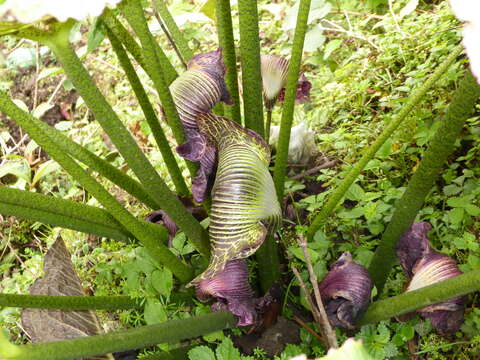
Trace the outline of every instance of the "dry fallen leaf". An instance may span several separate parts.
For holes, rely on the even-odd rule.
[[[25,331],[30,337],[33,343],[45,343],[76,338],[83,336],[89,336],[98,334],[102,332],[97,316],[93,311],[70,311],[43,309],[24,309],[22,312],[22,324]],[[85,296],[80,279],[74,269],[70,258],[71,256],[60,236],[47,252],[44,259],[44,276],[36,280],[30,288],[30,295],[69,296]]]

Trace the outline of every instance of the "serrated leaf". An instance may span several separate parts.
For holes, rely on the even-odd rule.
[[[216,352],[217,360],[240,360],[241,358],[239,350],[235,348],[231,339],[227,337],[225,337],[220,345],[217,347]]]
[[[151,282],[156,291],[161,295],[166,296],[164,297],[169,298],[173,287],[173,276],[170,270],[165,268],[162,270],[156,270],[152,272],[151,277]]]
[[[472,216],[480,216],[480,209],[478,206],[471,204],[466,204],[464,208],[467,213]]]
[[[463,208],[454,208],[447,213],[449,219],[452,224],[458,224],[463,220],[465,211]]]
[[[164,322],[168,319],[167,313],[163,304],[162,304],[156,300],[152,299],[147,299],[144,311],[144,316],[145,320],[148,325]]]
[[[86,336],[90,336],[98,334],[102,332],[98,319],[93,311],[69,311],[38,309],[24,309],[21,316],[23,328],[30,337],[33,343],[44,343]],[[37,279],[30,288],[30,295],[69,296],[85,296],[79,277],[75,271],[68,251],[62,239],[59,237],[45,255],[44,264],[44,276]]]
[[[214,352],[209,348],[206,346],[197,346],[189,351],[188,354],[190,360],[216,360]]]

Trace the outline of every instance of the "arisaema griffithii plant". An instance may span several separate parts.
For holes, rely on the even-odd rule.
[[[287,60],[260,54],[257,3],[252,0],[239,0],[240,45],[243,97],[243,122],[240,113],[240,99],[237,81],[237,65],[229,0],[216,0],[219,49],[195,56],[170,16],[162,0],[154,3],[188,67],[185,72],[178,74],[150,32],[141,1],[125,0],[115,9],[104,9],[105,5],[115,6],[119,1],[85,2],[80,12],[74,7],[57,9],[37,3],[36,13],[10,0],[0,6],[0,15],[8,8],[7,22],[0,22],[0,35],[7,34],[36,41],[49,47],[90,110],[136,177],[130,177],[107,162],[18,107],[5,92],[0,92],[0,111],[19,125],[101,205],[104,209],[0,186],[0,212],[123,241],[133,238],[142,243],[153,259],[173,273],[179,286],[190,283],[195,285],[199,299],[216,298],[215,313],[117,332],[50,343],[20,346],[12,345],[0,332],[0,357],[7,359],[71,359],[170,342],[174,343],[221,329],[254,323],[257,315],[254,309],[263,302],[254,298],[248,280],[245,258],[257,251],[260,286],[264,291],[280,278],[278,252],[273,233],[281,221],[279,201],[283,196],[290,135],[296,98],[310,89],[300,72],[303,46],[311,0],[300,0],[291,57]],[[83,20],[86,14],[97,16],[125,72],[150,127],[168,169],[176,194],[169,189],[100,91],[69,42],[69,33],[77,20]],[[380,292],[394,260],[396,241],[410,226],[434,180],[452,149],[454,141],[472,110],[480,92],[472,76],[468,72],[460,84],[447,114],[397,208],[370,268],[370,274]],[[326,306],[335,324],[351,327],[365,308],[371,288],[366,271],[353,263],[347,254],[336,263],[322,285]],[[479,289],[480,272],[472,271],[371,304],[357,324],[377,321],[441,303]],[[445,60],[422,86],[410,96],[402,111],[393,118],[331,196],[308,230],[311,239],[333,211],[365,166],[418,102],[462,52],[460,45]],[[196,279],[193,265],[174,255],[167,245],[167,232],[163,227],[135,218],[92,174],[105,178],[153,210],[160,211],[181,231],[209,265]],[[63,297],[0,294],[0,306],[11,306],[71,310],[139,308],[142,304],[127,296],[110,297],[67,296]],[[192,192],[195,200],[201,202],[211,195],[210,224],[208,233],[178,198],[188,196],[190,192],[158,119],[163,117],[173,133],[178,151],[186,160],[192,179]],[[270,152],[265,139],[273,105],[279,97],[284,101],[273,179],[268,171]],[[153,81],[162,106],[162,114],[157,114],[132,64],[129,53]],[[213,106],[222,101],[233,105],[224,107],[224,117],[213,114]],[[359,292],[355,287],[361,277],[365,285]],[[263,122],[263,101],[267,112],[267,125]],[[125,20],[134,32],[134,37],[121,20]],[[336,277],[344,278],[350,280],[343,283]]]

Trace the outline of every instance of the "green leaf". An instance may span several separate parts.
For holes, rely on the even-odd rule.
[[[355,183],[354,182],[345,195],[346,199],[354,201],[359,201],[363,200],[365,195],[365,191],[361,188],[361,186]]]
[[[305,262],[305,258],[303,252],[303,250],[299,247],[292,246],[287,249],[292,253],[292,254],[300,260],[304,262]],[[308,247],[307,250],[310,256],[312,263],[315,263],[318,259],[318,253]]]
[[[329,41],[326,45],[324,51],[323,59],[326,60],[330,57],[332,53],[340,47],[342,43],[342,40],[338,39],[336,39]]]
[[[452,197],[447,200],[447,205],[454,208],[463,208],[470,203],[470,199],[469,199],[466,197]]]
[[[103,26],[103,22],[99,20],[99,17],[97,17],[94,22],[90,30],[88,35],[87,46],[87,53],[89,53],[98,47],[104,39],[105,37],[105,32]]]
[[[465,211],[463,208],[454,208],[447,213],[447,215],[449,219],[452,224],[458,224],[463,220]]]
[[[158,270],[153,271],[151,275],[151,280],[152,284],[155,289],[159,294],[169,298],[173,287],[173,276],[170,270],[164,268],[162,271]]]
[[[450,184],[452,185],[448,185],[443,188],[443,191],[446,196],[451,196],[456,195],[462,191],[462,188],[454,184]]]
[[[206,0],[204,4],[202,6],[200,10],[201,14],[202,13],[214,21],[216,21],[215,10],[216,9],[215,0]]]
[[[40,165],[33,178],[31,185],[31,187],[33,187],[44,177],[53,172],[57,171],[60,167],[58,163],[53,160],[49,160],[44,163]]]
[[[145,320],[148,325],[164,322],[167,320],[167,313],[163,304],[162,304],[156,300],[151,299],[147,299],[144,311],[144,316]]]
[[[316,25],[306,33],[305,38],[304,51],[307,52],[312,52],[316,51],[323,45],[325,41],[325,37],[323,34],[323,29],[318,25]]]
[[[189,351],[188,354],[190,360],[216,360],[214,352],[209,348],[206,346],[198,346]]]
[[[217,347],[216,352],[217,360],[240,360],[241,358],[239,350],[235,348],[231,339],[227,337],[225,337],[220,345]]]
[[[480,216],[480,209],[478,206],[471,204],[466,204],[464,208],[469,215],[476,216]]]

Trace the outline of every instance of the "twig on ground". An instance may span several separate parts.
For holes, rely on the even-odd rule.
[[[292,179],[299,180],[305,177],[310,176],[316,174],[319,170],[332,167],[337,164],[337,160],[332,160],[322,164],[305,171],[305,172],[296,175],[292,177]]]
[[[308,332],[313,336],[319,340],[321,342],[323,342],[323,340],[321,336],[311,328],[302,320],[298,317],[294,315],[293,318],[295,322],[296,322]]]
[[[320,316],[320,322],[322,330],[324,331],[327,339],[329,347],[336,348],[339,346],[337,341],[335,332],[332,328],[327,315],[321,299],[321,295],[319,290],[317,277],[316,277],[307,247],[307,242],[305,237],[301,233],[299,236],[299,244],[302,249],[310,276],[310,281],[312,285],[314,292],[315,298],[317,305],[318,312]]]

